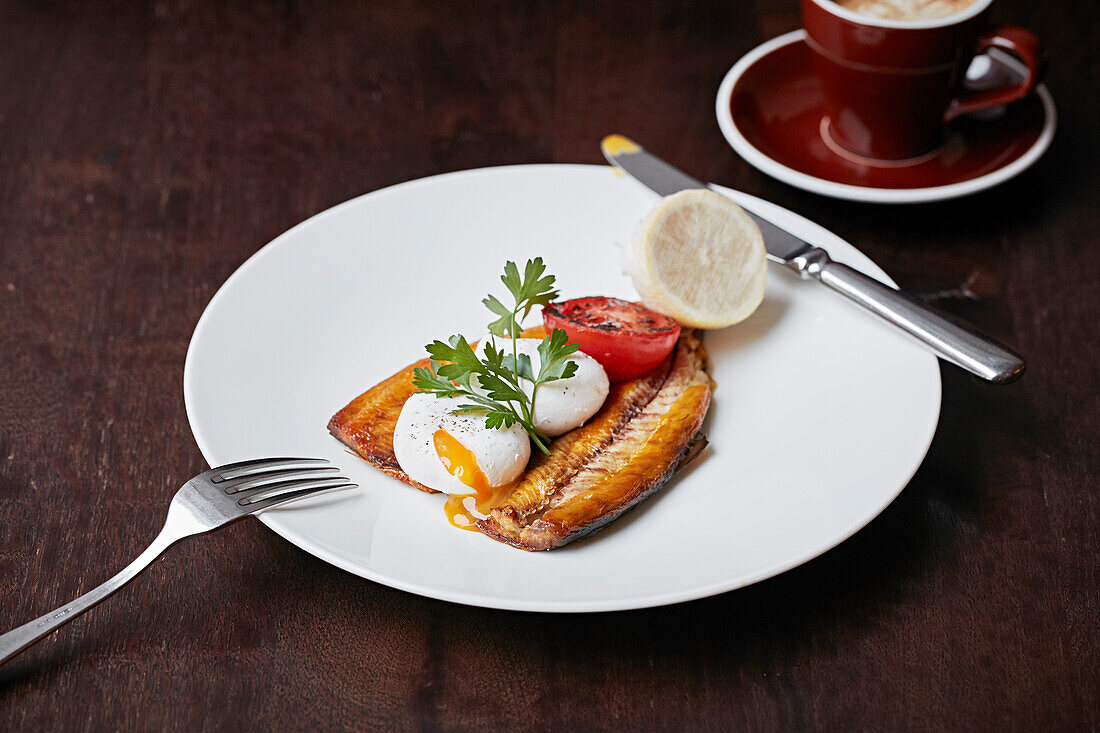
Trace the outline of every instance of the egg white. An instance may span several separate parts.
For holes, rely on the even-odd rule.
[[[428,393],[416,393],[409,397],[402,409],[394,430],[394,453],[401,468],[412,479],[426,486],[448,494],[471,494],[473,490],[447,471],[435,449],[434,434],[442,428],[473,453],[478,466],[491,486],[500,486],[517,478],[524,470],[531,454],[530,440],[525,429],[518,425],[500,429],[486,428],[484,414],[451,414],[452,410],[466,401],[459,397],[440,398]]]

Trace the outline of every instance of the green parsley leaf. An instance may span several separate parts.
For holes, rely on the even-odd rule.
[[[515,304],[510,308],[491,294],[481,301],[496,318],[488,325],[491,336],[512,339],[511,354],[499,349],[493,337],[483,346],[484,357],[480,357],[462,335],[453,335],[445,342],[436,340],[425,347],[431,357],[429,368],[415,368],[413,381],[419,392],[433,393],[440,397],[462,397],[468,400],[453,410],[455,414],[483,413],[489,428],[511,427],[516,424],[522,425],[540,450],[547,454],[549,439],[533,425],[533,405],[539,386],[544,383],[568,378],[576,374],[577,364],[567,358],[579,349],[577,344],[570,344],[564,330],[556,329],[539,344],[540,368],[536,376],[530,356],[517,352],[515,340],[519,338],[522,330],[521,323],[535,306],[551,303],[560,293],[554,289],[555,276],[547,274],[542,257],[526,261],[522,276],[515,262],[506,261],[501,281],[512,296]],[[522,380],[530,383],[530,395],[525,391]]]
[[[438,362],[432,360],[429,368],[418,367],[414,369],[413,380],[414,385],[418,387],[420,392],[432,392],[442,397],[447,396],[454,396],[459,393],[456,387],[449,380],[439,377],[437,373],[439,366]]]
[[[579,349],[579,345],[574,343],[568,343],[568,334],[563,330],[555,327],[551,333],[545,337],[538,347],[541,364],[537,382],[547,382],[570,377],[574,375],[578,365],[572,361],[566,361],[567,357]]]
[[[503,337],[512,337],[513,333],[518,333],[519,327],[516,322],[513,310],[509,309],[505,306],[494,296],[490,294],[482,301],[489,310],[500,317],[489,324],[489,330],[494,336]]]
[[[457,335],[449,338],[449,344],[437,340],[425,347],[428,352],[434,360],[442,362],[450,362],[440,366],[437,372],[440,376],[450,379],[454,379],[467,372],[478,371],[481,363],[472,348],[463,336]]]

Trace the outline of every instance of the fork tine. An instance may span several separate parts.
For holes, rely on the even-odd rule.
[[[211,469],[210,482],[217,483],[264,472],[295,467],[303,467],[325,465],[332,465],[326,459],[291,457],[278,457],[272,458],[240,462],[228,464]]]
[[[298,479],[314,479],[331,477],[332,473],[339,472],[339,467],[332,465],[309,467],[296,469],[276,470],[251,474],[227,481],[221,483],[226,494],[239,494],[256,489],[260,489]]]
[[[251,513],[298,499],[319,495],[343,489],[357,488],[358,485],[340,477],[340,480],[330,479],[306,483],[274,495],[258,496],[239,500],[238,504]]]
[[[229,496],[238,500],[238,503],[247,503],[284,491],[317,484],[329,483],[339,481],[351,481],[348,477],[340,475],[308,476],[309,475],[296,478],[285,478],[278,481],[264,483],[234,493],[226,491]]]

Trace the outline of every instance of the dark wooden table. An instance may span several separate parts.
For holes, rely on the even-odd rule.
[[[726,183],[801,212],[857,244],[901,283],[1017,347],[1031,362],[1022,382],[992,387],[944,366],[942,423],[924,464],[902,495],[868,527],[826,555],[773,579],[714,598],[638,612],[555,616],[461,607],[376,585],[320,562],[253,521],[177,546],[121,594],[0,668],[0,729],[639,729],[1095,729],[1100,721],[1100,600],[1098,589],[1098,298],[1097,4],[998,0],[995,16],[1031,27],[1050,44],[1049,84],[1061,121],[1053,147],[1032,170],[995,190],[954,202],[901,208],[838,202],[788,187],[752,169],[725,144],[713,116],[713,94],[729,66],[758,43],[799,26],[796,0],[701,2],[358,2],[166,0],[145,3],[7,0],[0,10],[0,630],[22,623],[96,585],[145,548],[178,484],[206,466],[192,439],[182,401],[182,368],[190,333],[215,290],[248,256],[291,225],[338,202],[400,181],[470,167],[535,162],[602,162],[596,143],[608,131],[628,133],[703,178]]]

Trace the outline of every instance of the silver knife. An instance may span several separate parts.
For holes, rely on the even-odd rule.
[[[1018,378],[1025,370],[1025,362],[1019,355],[968,325],[938,314],[922,303],[846,265],[833,261],[825,250],[806,242],[738,203],[761,229],[769,260],[788,266],[805,279],[815,279],[921,341],[941,358],[993,383],[1008,383]],[[717,189],[688,175],[646,151],[636,143],[621,135],[610,135],[601,140],[601,148],[609,163],[630,175],[662,197],[687,189]]]

